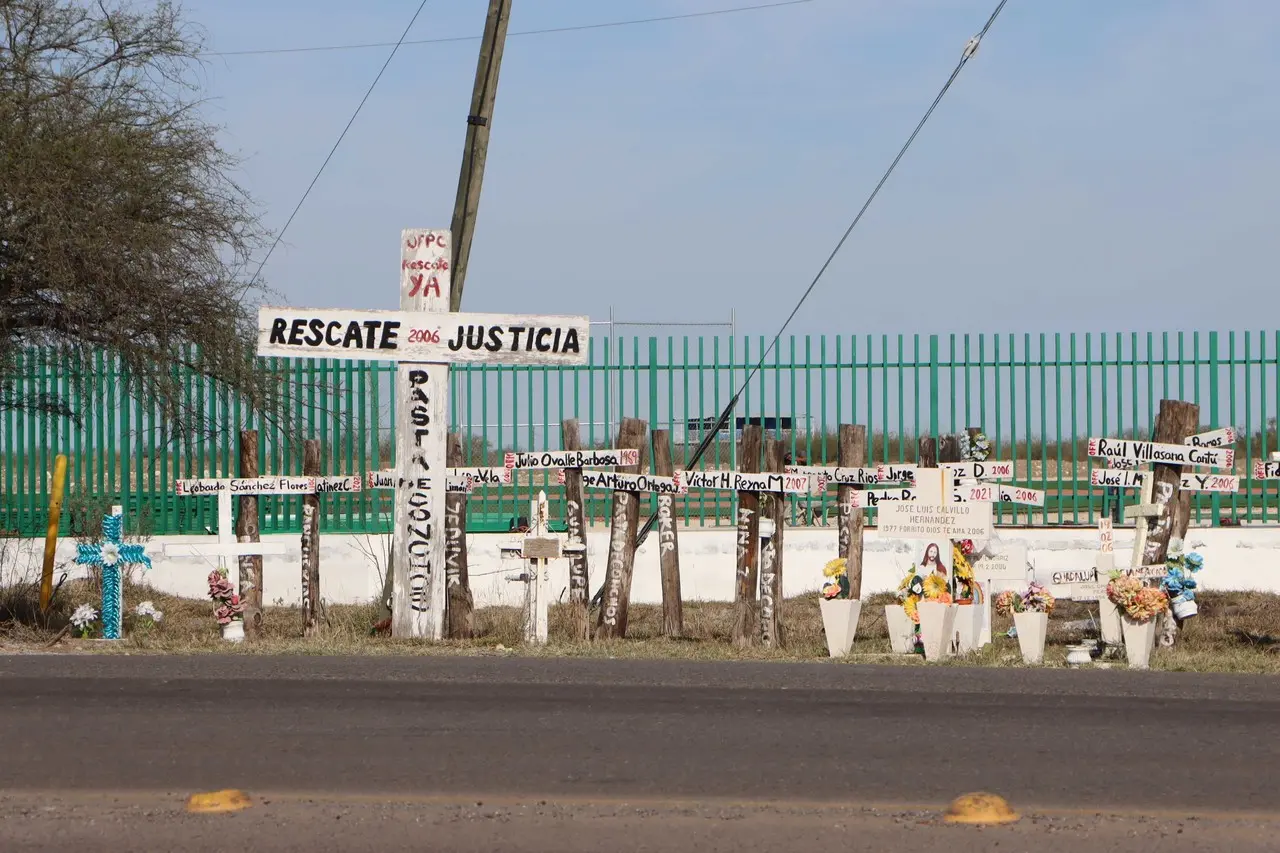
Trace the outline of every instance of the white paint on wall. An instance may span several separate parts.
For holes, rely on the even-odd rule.
[[[1280,527],[1192,528],[1186,542],[1205,556],[1205,569],[1196,576],[1204,590],[1280,590]],[[736,556],[736,528],[702,529],[696,527],[679,529],[683,599],[732,601]],[[383,588],[378,566],[368,553],[383,554],[384,546],[377,536],[326,534],[321,535],[322,598],[333,604],[373,601]],[[1029,560],[1041,571],[1092,568],[1099,547],[1096,527],[1051,529],[996,529],[1000,540],[1026,546]],[[467,536],[470,579],[477,606],[523,606],[523,585],[504,580],[513,571],[511,563],[500,559],[500,545],[512,537],[502,534],[472,534]],[[789,597],[819,590],[822,566],[836,554],[837,532],[834,525],[829,528],[788,528],[784,541],[784,594]],[[208,574],[216,565],[216,558],[170,557],[160,554],[159,544],[216,544],[212,536],[158,537],[150,542],[154,568],[145,574],[149,583],[161,591],[194,598],[206,597]],[[918,542],[881,540],[870,527],[865,533],[864,595],[893,590],[918,554]],[[299,535],[262,536],[287,548],[283,554],[264,556],[264,601],[297,604],[302,600]],[[0,583],[39,579],[43,540],[27,539],[1,543]],[[651,535],[637,554],[631,602],[660,604],[659,537]],[[591,595],[595,594],[604,579],[609,540],[608,530],[598,528],[587,533]],[[565,601],[568,595],[568,560],[550,562],[550,592],[553,601]],[[65,539],[58,544],[56,575],[81,576],[86,570],[73,564],[75,542]],[[1126,553],[1132,546],[1133,528],[1115,529],[1115,552]]]

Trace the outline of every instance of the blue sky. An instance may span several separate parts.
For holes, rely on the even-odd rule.
[[[799,334],[1091,331],[1274,328],[1275,225],[1280,219],[1280,104],[1273,91],[1280,74],[1280,3],[1243,0],[1126,0],[1122,3],[1011,0],[977,54],[788,331]],[[963,45],[991,13],[989,0],[815,0],[801,6],[681,21],[508,40],[464,310],[607,314],[612,306],[622,320],[725,322],[736,305],[739,333],[773,334],[959,58]],[[403,47],[264,271],[280,302],[315,307],[390,308],[396,305],[399,231],[405,227],[448,227],[453,205],[478,41]],[[261,202],[268,226],[281,227],[389,51],[381,49],[208,59],[209,117],[225,127],[226,144],[246,157],[241,180]],[[418,0],[201,0],[185,5],[216,51],[396,40]],[[515,0],[511,32],[749,5],[757,0]],[[487,0],[429,0],[409,39],[480,34]]]

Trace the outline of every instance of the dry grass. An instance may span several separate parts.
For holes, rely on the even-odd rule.
[[[816,594],[788,600],[784,606],[785,648],[736,650],[732,645],[733,606],[717,602],[685,602],[685,639],[661,637],[661,607],[649,605],[632,606],[627,639],[607,642],[568,641],[569,608],[553,606],[550,616],[551,643],[545,648],[522,646],[522,613],[516,608],[493,607],[480,610],[476,616],[477,639],[434,643],[373,636],[374,606],[328,606],[322,628],[314,638],[301,637],[301,616],[298,608],[270,607],[265,612],[263,636],[237,647],[222,641],[208,601],[177,598],[143,586],[127,585],[125,599],[129,608],[148,598],[166,615],[154,628],[135,624],[131,614],[126,617],[126,639],[114,643],[77,639],[61,633],[75,604],[96,601],[97,590],[88,582],[69,583],[45,628],[11,618],[30,611],[31,588],[0,590],[0,650],[19,651],[49,648],[65,652],[154,653],[473,655],[512,654],[535,656],[803,661],[824,660],[827,656]],[[1151,661],[1154,670],[1280,673],[1280,595],[1261,593],[1203,593],[1200,616],[1188,622],[1173,649],[1157,649]],[[888,595],[867,598],[857,641],[845,661],[921,666],[919,657],[891,655],[883,612]],[[1090,619],[1096,608],[1063,601],[1051,620],[1045,664],[1065,667],[1065,644],[1098,634],[1093,629],[1072,627],[1069,623]],[[996,617],[994,642],[986,649],[943,665],[1022,666],[1017,641],[1004,636],[1010,621]]]

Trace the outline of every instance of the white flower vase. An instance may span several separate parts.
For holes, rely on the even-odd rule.
[[[1029,612],[1014,612],[1013,618],[1017,633],[1017,637],[1024,663],[1032,665],[1041,665],[1043,661],[1047,630],[1048,613],[1027,611]]]
[[[912,654],[914,650],[915,623],[907,616],[905,609],[902,605],[885,605],[885,615],[892,652],[896,654]]]
[[[1180,596],[1171,602],[1173,616],[1178,620],[1184,620],[1198,614],[1198,603],[1193,599]]]
[[[236,643],[241,643],[245,640],[244,624],[243,620],[234,620],[221,626],[223,639],[229,642]]]
[[[1143,622],[1138,622],[1126,616],[1122,616],[1122,628],[1126,655],[1129,667],[1133,669],[1147,669],[1155,642],[1157,620],[1153,619]]]
[[[921,601],[918,605],[920,620],[921,639],[926,661],[933,661],[954,655],[955,644],[956,622],[960,606],[953,604],[944,604],[932,601]]]
[[[1102,642],[1107,645],[1118,646],[1123,642],[1122,618],[1119,607],[1103,594],[1099,599],[1100,617],[1100,625]]]
[[[840,657],[848,653],[856,636],[862,601],[855,599],[820,599],[820,606],[827,646],[831,657]]]
[[[984,645],[983,637],[984,619],[986,611],[986,603],[958,604],[955,628],[957,636],[957,653],[962,655],[978,650]]]

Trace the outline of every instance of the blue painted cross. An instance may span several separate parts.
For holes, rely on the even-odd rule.
[[[120,639],[122,635],[123,585],[123,566],[141,564],[151,569],[151,562],[144,552],[144,546],[139,544],[124,544],[122,540],[123,526],[123,515],[118,511],[103,518],[103,541],[97,544],[79,544],[75,562],[82,565],[99,566],[102,570],[102,598],[101,617],[103,625],[103,638],[111,640]]]

